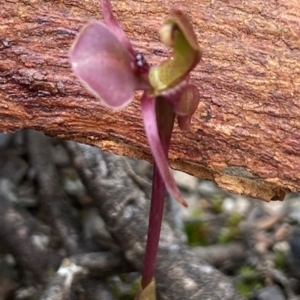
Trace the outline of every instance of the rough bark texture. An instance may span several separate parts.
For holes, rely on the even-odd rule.
[[[214,0],[193,1],[149,0],[134,1],[133,0],[112,1],[114,10],[137,49],[144,53],[151,64],[161,61],[169,54],[159,41],[158,29],[172,7],[180,8],[188,13],[191,18],[201,46],[204,52],[203,59],[191,78],[197,85],[201,94],[201,103],[193,121],[193,132],[183,134],[176,128],[170,157],[172,166],[202,178],[216,181],[218,185],[228,190],[266,200],[283,199],[286,192],[300,190],[300,29],[300,2],[296,0],[243,1],[239,0],[226,1]],[[150,153],[144,134],[137,100],[122,112],[112,113],[101,106],[78,82],[72,74],[67,57],[70,46],[78,30],[91,18],[101,18],[97,1],[63,0],[57,1],[35,0],[9,1],[1,0],[0,51],[0,131],[11,132],[23,128],[32,128],[43,131],[49,135],[88,143],[119,154],[150,160]]]

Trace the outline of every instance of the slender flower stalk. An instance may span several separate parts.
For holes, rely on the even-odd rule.
[[[163,212],[165,194],[166,190],[182,205],[188,206],[176,185],[168,164],[168,154],[174,122],[177,117],[179,127],[183,130],[190,130],[191,117],[197,108],[199,101],[199,93],[197,87],[189,82],[189,74],[201,59],[201,54],[194,31],[186,16],[180,10],[171,10],[169,19],[165,21],[160,31],[161,39],[164,44],[172,48],[173,52],[171,57],[157,66],[150,67],[142,54],[135,51],[130,41],[123,30],[119,22],[113,14],[110,0],[101,0],[101,7],[104,19],[104,23],[95,20],[88,23],[81,31],[77,37],[70,51],[70,60],[74,72],[87,89],[97,97],[102,104],[114,110],[122,109],[132,101],[136,90],[142,90],[141,109],[146,136],[154,159],[154,169],[148,235],[141,284],[142,290],[138,299],[147,298],[142,294],[153,280]]]
[[[153,176],[152,183],[152,190],[150,210],[149,217],[149,222],[145,255],[144,260],[142,276],[141,285],[142,290],[146,288],[150,284],[154,277],[156,260],[158,249],[162,220],[164,208],[164,201],[166,189],[155,162],[154,164]]]
[[[154,278],[155,266],[158,249],[159,241],[164,208],[164,200],[166,192],[165,184],[159,172],[156,161],[153,170],[152,190],[150,210],[148,231],[146,247],[141,284],[142,290],[146,288]],[[170,105],[163,98],[152,101],[144,96],[141,100],[142,105],[143,117],[145,119],[150,116],[146,113],[153,110],[147,109],[146,105],[156,105],[156,115],[157,127],[162,129],[159,136],[164,154],[168,159],[168,152],[174,123],[175,115],[172,111]],[[169,115],[170,117],[166,119],[164,115]]]

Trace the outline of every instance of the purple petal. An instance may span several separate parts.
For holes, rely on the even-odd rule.
[[[173,108],[174,111],[176,115],[181,116],[192,116],[196,110],[198,106],[199,102],[199,92],[196,86],[191,84],[187,84],[183,89],[180,94],[178,98],[178,101],[173,101],[175,102]]]
[[[127,49],[132,55],[135,55],[135,52],[130,41],[126,35],[119,22],[115,17],[113,14],[110,0],[101,0],[101,4],[102,12],[105,24],[109,27],[114,34],[119,40]]]
[[[159,135],[156,117],[156,110],[155,99],[149,97],[144,93],[141,100],[141,106],[144,124],[146,135],[156,164],[159,170],[161,176],[164,182],[169,193],[179,202],[183,205],[188,206],[177,187],[169,168],[167,157],[163,148]]]
[[[70,59],[74,72],[77,76],[88,89],[107,106],[112,108],[119,109],[123,107],[132,100],[138,83],[131,66],[134,60],[132,56],[127,50],[108,28],[103,23],[96,21],[92,21],[82,29],[75,41],[70,52]]]
[[[191,131],[191,119],[198,106],[199,102],[199,92],[196,86],[191,84],[188,84],[183,91],[178,102],[174,107],[174,111],[177,115],[178,124],[181,130],[186,131]]]
[[[179,127],[182,131],[191,131],[191,116],[177,116],[177,119]]]

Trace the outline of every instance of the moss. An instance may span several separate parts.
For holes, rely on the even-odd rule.
[[[225,222],[229,225],[227,226],[238,226],[239,224],[243,219],[243,217],[238,213],[232,213],[227,220],[227,222]]]
[[[199,219],[203,216],[203,212],[201,208],[199,207],[195,207],[197,208],[193,208],[191,212],[191,217],[194,218],[199,218]]]
[[[278,251],[276,254],[275,258],[274,259],[274,263],[277,269],[286,270],[287,270],[288,266],[287,264],[286,257],[285,253]]]
[[[240,268],[238,272],[238,275],[243,276],[252,276],[257,274],[257,271],[253,268],[249,266],[244,266]]]
[[[218,237],[218,244],[224,244],[228,243],[233,240],[236,240],[238,238],[239,234],[239,230],[240,229],[231,227],[232,228],[226,228],[222,230],[221,231]]]
[[[239,228],[239,224],[242,220],[242,216],[240,214],[236,213],[232,213],[228,218],[225,223],[218,237],[218,243],[221,244],[225,244],[230,242],[230,241],[238,239],[240,232]]]
[[[125,300],[134,300],[138,292],[140,277],[129,283],[126,282],[126,278],[125,274],[121,274],[116,277],[111,277],[107,279],[107,283],[108,283],[110,287],[112,292],[116,298],[116,299]],[[128,290],[127,287],[124,291],[124,286],[122,289],[122,283],[126,284],[128,286]],[[115,280],[115,278],[119,278],[121,280]]]
[[[223,212],[223,196],[218,194],[214,194],[211,200],[212,207],[211,205],[211,208],[212,212],[217,213],[215,214],[219,214]]]
[[[238,272],[239,278],[235,285],[238,292],[244,297],[249,298],[250,295],[255,291],[260,289],[264,287],[264,284],[263,279],[259,273],[254,269],[248,266],[242,266]]]
[[[137,277],[139,278],[135,278],[137,279],[133,281],[131,285],[131,294],[130,292],[131,299],[135,299],[136,295],[137,295],[139,290],[141,277]]]
[[[205,246],[211,244],[209,243],[210,229],[207,222],[203,222],[199,221],[200,222],[186,223],[185,226],[185,231],[187,235],[188,240],[188,244],[191,246]]]

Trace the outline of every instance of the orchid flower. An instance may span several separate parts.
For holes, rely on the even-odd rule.
[[[114,110],[122,109],[133,100],[135,91],[142,89],[141,108],[145,131],[154,159],[154,171],[147,246],[141,285],[143,290],[152,282],[154,274],[154,268],[158,246],[163,210],[165,193],[165,189],[178,201],[185,206],[188,206],[178,189],[171,173],[168,162],[168,153],[174,122],[177,117],[179,127],[183,130],[190,130],[191,117],[197,108],[199,101],[198,88],[189,82],[189,73],[201,59],[201,54],[194,31],[186,16],[180,10],[171,10],[169,19],[165,21],[160,31],[161,41],[166,45],[172,48],[173,52],[171,57],[157,66],[150,67],[142,54],[134,50],[132,45],[118,21],[113,15],[110,0],[101,0],[101,6],[105,23],[94,20],[88,23],[81,31],[77,37],[70,51],[70,60],[74,72],[87,89],[96,96],[103,105]]]

